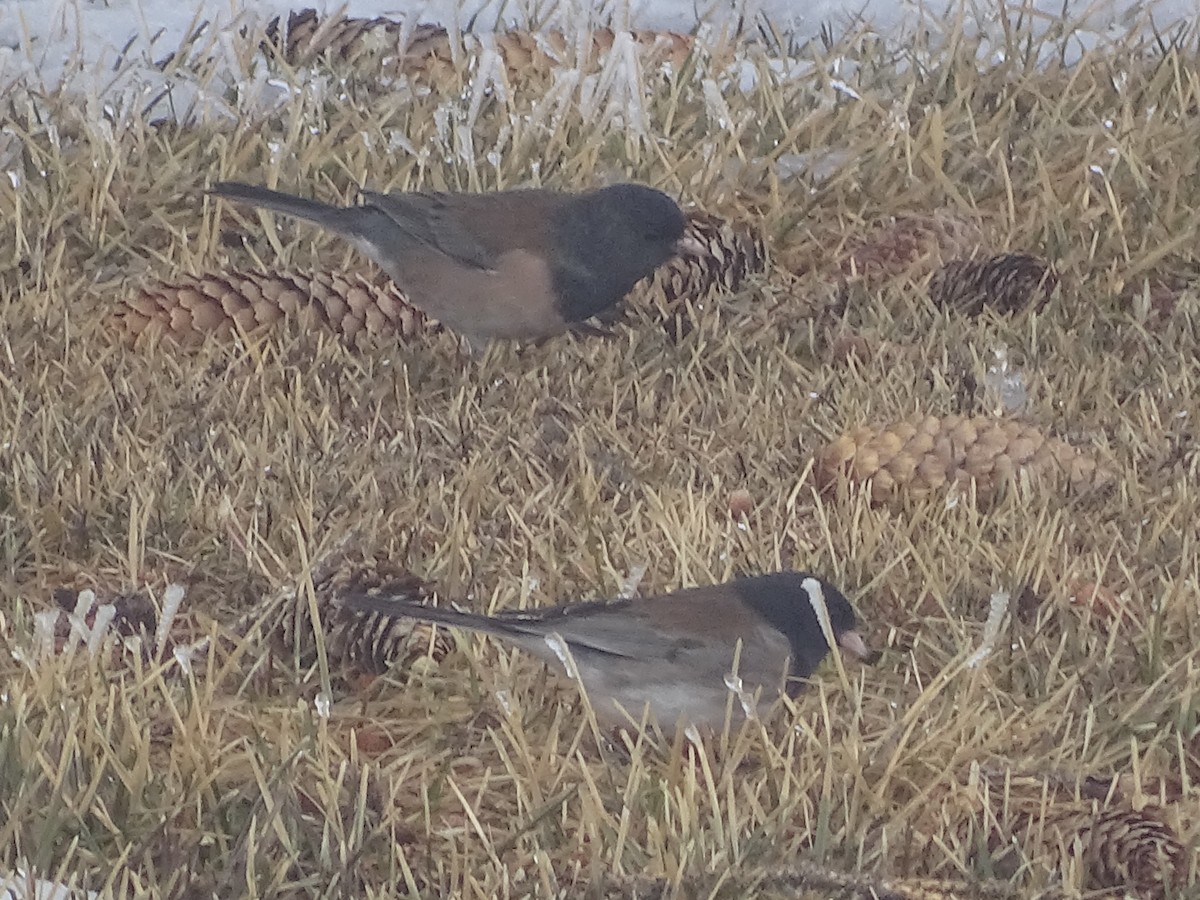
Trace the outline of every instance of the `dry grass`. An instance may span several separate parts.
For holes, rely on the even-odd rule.
[[[0,682],[0,864],[122,896],[807,897],[1089,896],[1104,884],[1089,827],[1147,835],[1159,819],[1186,848],[1200,844],[1200,700],[1196,699],[1200,456],[1195,451],[1200,313],[1193,278],[1200,192],[1197,45],[1114,43],[1069,68],[1029,63],[1054,51],[1014,29],[1005,61],[978,65],[969,39],[892,54],[867,34],[805,49],[814,71],[774,80],[762,49],[738,42],[691,58],[675,76],[649,69],[632,93],[619,72],[582,82],[550,69],[509,77],[501,90],[372,79],[369,58],[278,71],[296,89],[272,107],[226,92],[241,119],[157,126],[136,113],[86,111],[72,97],[9,94],[0,199],[0,533],[3,557]],[[676,341],[644,303],[612,334],[464,357],[449,334],[362,352],[291,328],[252,343],[129,349],[100,327],[106,310],[141,277],[246,265],[361,267],[358,256],[312,230],[209,204],[201,190],[225,176],[347,197],[353,186],[491,189],[529,183],[583,185],[616,175],[645,179],[721,215],[760,217],[773,240],[777,268],[736,296],[705,306],[694,330]],[[352,679],[327,652],[301,660],[255,639],[224,643],[189,676],[171,653],[45,653],[36,636],[56,587],[92,587],[103,598],[147,587],[158,604],[172,580],[189,584],[175,640],[215,633],[264,598],[296,585],[306,603],[312,562],[352,530],[363,546],[432,581],[443,595],[485,610],[612,594],[640,566],[644,593],[790,565],[824,572],[850,591],[884,657],[874,669],[822,670],[820,686],[775,720],[729,736],[714,758],[693,759],[685,743],[598,743],[573,693],[528,659],[467,638],[374,684]],[[814,451],[839,433],[920,413],[991,415],[985,372],[1000,345],[1027,380],[1026,420],[1090,450],[1120,474],[1116,488],[1095,496],[1015,489],[989,503],[933,496],[873,507],[864,494],[819,497],[809,471]],[[843,263],[867,231],[898,216],[957,216],[983,237],[982,253],[1031,252],[1052,260],[1062,285],[1042,310],[967,318],[926,301],[924,262],[886,276],[843,281]],[[970,669],[996,589],[1014,595],[990,658]],[[894,351],[851,360],[829,351],[847,331]],[[219,89],[202,56],[180,54],[170,72]],[[1187,851],[1176,888],[1139,896],[1195,896],[1198,861]],[[824,180],[783,174],[805,160],[842,163]],[[745,94],[728,82],[734,58],[761,77]],[[729,516],[730,492],[748,490],[755,505],[745,522]],[[261,73],[251,37],[224,57]]]

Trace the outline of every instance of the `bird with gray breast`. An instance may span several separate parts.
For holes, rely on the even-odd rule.
[[[638,722],[647,706],[652,721],[669,728],[679,723],[718,730],[724,723],[732,691],[733,722],[765,711],[784,690],[793,696],[831,650],[815,609],[823,603],[835,642],[848,655],[871,663],[875,660],[857,629],[857,614],[843,594],[826,581],[808,573],[788,571],[740,579],[648,598],[568,604],[527,612],[508,612],[490,616],[425,605],[402,596],[348,595],[341,604],[351,610],[392,618],[403,617],[489,634],[517,646],[580,681],[601,723],[620,726]]]
[[[342,207],[239,182],[219,182],[208,193],[309,221],[340,235],[383,268],[415,306],[467,339],[476,350],[492,339],[537,339],[555,335],[592,317],[610,314],[636,284],[678,253],[695,253],[694,242],[685,238],[685,217],[677,203],[665,193],[642,184],[621,183],[576,194],[539,188],[488,193],[363,192],[363,205]]]

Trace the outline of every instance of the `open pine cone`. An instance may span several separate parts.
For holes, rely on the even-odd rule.
[[[398,41],[403,30],[403,22],[385,17],[323,17],[312,7],[288,13],[285,21],[284,16],[275,16],[266,26],[263,48],[270,47],[280,52],[284,60],[291,65],[305,64],[324,54],[345,58],[352,57],[361,51],[369,37],[390,42]],[[429,24],[416,24],[409,39],[409,46],[415,46],[434,37],[446,36],[445,28]]]
[[[1058,786],[1051,786],[1049,794],[1043,793],[1046,786],[1044,779],[1018,777],[1009,782],[1009,792],[999,791],[992,795],[992,803],[1004,806],[1011,815],[1010,826],[1020,844],[1031,857],[1041,857],[1053,863],[1075,858],[1080,868],[1084,889],[1123,889],[1147,900],[1174,897],[1186,878],[1189,854],[1174,829],[1161,818],[1161,812],[1150,806],[1139,810],[1119,800],[1105,808],[1102,803],[1077,800]]]
[[[974,482],[979,497],[989,497],[1006,482],[1029,476],[1064,482],[1075,490],[1100,487],[1113,481],[1113,473],[1062,440],[1045,436],[1032,425],[1005,419],[930,416],[879,427],[861,427],[836,439],[818,452],[813,471],[819,487],[825,491],[842,482],[854,483],[872,482],[871,499],[879,503],[901,491],[922,494],[952,485]]]
[[[738,290],[748,277],[766,270],[768,263],[767,247],[761,232],[749,222],[731,221],[696,210],[687,212],[686,236],[698,242],[704,249],[699,255],[674,257],[655,273],[653,284],[669,305],[702,298],[714,292],[732,293]]]
[[[339,566],[314,583],[317,610],[322,619],[327,657],[331,664],[376,673],[385,671],[395,663],[404,663],[429,653],[438,660],[451,650],[445,634],[435,634],[432,626],[409,619],[390,619],[373,614],[361,614],[341,608],[338,601],[346,594],[372,592],[427,599],[435,592],[430,584],[385,559],[378,559],[361,566]],[[309,598],[303,590],[289,597],[279,605],[275,622],[265,623],[268,631],[287,651],[298,651],[301,660],[310,660],[316,655]]]
[[[1178,895],[1187,877],[1191,852],[1168,822],[1166,810],[1149,807],[1138,809],[1120,798],[1109,801],[1083,799],[1073,785],[1053,776],[1029,775],[993,768],[976,781],[963,773],[965,781],[939,799],[932,798],[912,824],[913,851],[918,858],[936,846],[943,854],[949,846],[969,856],[986,847],[992,866],[1014,871],[1034,865],[1085,891],[1124,891],[1146,900],[1164,900]]]
[[[1091,888],[1121,888],[1134,891],[1139,898],[1164,898],[1173,896],[1182,883],[1187,869],[1187,852],[1175,832],[1150,811],[1121,807],[1095,812],[1089,806],[1057,814],[1048,832],[1058,836],[1067,852],[1080,854]]]
[[[729,221],[697,211],[690,211],[686,233],[704,248],[698,255],[676,257],[660,267],[645,293],[668,332],[677,341],[695,328],[695,318],[703,313],[705,301],[717,295],[735,293],[750,276],[766,271],[768,263],[767,247],[761,232],[749,223]]]

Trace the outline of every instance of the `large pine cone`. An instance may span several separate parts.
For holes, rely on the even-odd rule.
[[[1005,419],[930,416],[880,427],[861,427],[836,439],[817,453],[813,471],[819,487],[824,491],[841,482],[858,483],[872,481],[872,500],[879,503],[901,491],[928,493],[950,485],[974,482],[979,496],[990,497],[1003,483],[1028,476],[1059,480],[1078,490],[1110,484],[1114,474],[1064,441],[1044,435],[1032,425]]]
[[[393,338],[406,339],[430,326],[431,321],[419,310],[410,305],[393,283],[385,279],[375,282],[360,276],[329,272],[288,273],[253,271],[234,271],[181,277],[175,282],[157,281],[146,285],[121,303],[110,322],[131,343],[155,334],[166,335],[182,345],[195,345],[207,336],[230,337],[240,330],[249,333],[271,327],[290,317],[322,326],[353,343],[363,339]]]

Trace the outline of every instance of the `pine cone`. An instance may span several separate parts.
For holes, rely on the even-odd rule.
[[[974,481],[979,497],[989,497],[1005,482],[1024,475],[1059,477],[1075,490],[1100,487],[1113,481],[1113,473],[1061,440],[1047,437],[1031,425],[1003,419],[931,416],[881,427],[861,427],[837,439],[818,452],[814,465],[814,475],[821,490],[828,490],[843,480],[853,484],[872,480],[872,501],[878,503],[902,490],[924,494],[952,484]]]
[[[676,256],[657,271],[650,287],[651,296],[666,326],[676,341],[694,329],[694,314],[703,308],[703,301],[718,293],[735,293],[749,277],[765,271],[768,264],[768,254],[765,239],[758,229],[746,222],[733,222],[695,210],[687,212],[686,234],[705,248],[699,255]],[[689,310],[689,304],[694,304],[694,310]]]
[[[281,52],[283,59],[291,65],[305,64],[326,53],[347,58],[360,51],[364,37],[374,32],[398,36],[403,27],[401,22],[383,17],[363,18],[355,17],[321,18],[314,8],[290,12],[285,25],[282,16],[273,17],[265,29],[264,49],[270,47]],[[416,42],[429,31],[445,35],[445,29],[429,25],[416,25],[412,41]]]
[[[344,533],[319,556],[311,561],[310,569],[316,608],[324,635],[326,655],[332,669],[356,668],[377,673],[396,663],[405,663],[431,652],[436,660],[448,654],[451,645],[440,634],[435,637],[431,626],[404,619],[377,621],[379,617],[362,615],[343,608],[339,601],[347,594],[374,591],[426,598],[434,593],[430,585],[390,561],[386,556],[364,554],[361,548],[361,534],[354,529]],[[296,655],[301,663],[309,666],[316,657],[315,632],[308,593],[295,583],[287,584],[253,604],[229,626],[228,633],[236,642],[265,639]]]
[[[845,276],[876,277],[892,277],[915,271],[929,271],[944,260],[969,255],[983,243],[984,237],[981,229],[975,222],[947,212],[939,212],[932,215],[909,215],[897,217],[889,223],[875,228],[863,237],[851,242],[849,252],[842,258],[841,269]]]
[[[705,250],[699,255],[675,257],[659,269],[654,276],[654,286],[670,305],[687,300],[700,299],[715,291],[733,293],[752,275],[765,271],[768,260],[764,237],[753,225],[743,222],[733,222],[696,210],[688,211],[685,235],[697,241]]]
[[[546,70],[568,63],[572,64],[574,48],[579,46],[578,39],[558,31],[543,33],[522,30],[498,33],[495,37],[496,46],[510,73],[524,73],[531,69]],[[685,61],[692,49],[692,37],[678,32],[642,29],[625,32],[635,44],[643,66],[654,66],[669,62],[678,68]],[[587,55],[578,61],[579,66],[593,71],[612,50],[621,32],[605,27],[591,30]]]
[[[451,650],[447,638],[440,633],[435,637],[431,626],[408,619],[390,619],[374,614],[359,614],[338,606],[338,600],[348,594],[371,592],[402,595],[425,600],[434,595],[433,586],[382,558],[362,567],[338,569],[314,585],[317,605],[325,630],[326,652],[331,664],[358,668],[371,672],[383,672],[396,663],[404,663],[428,653],[432,641],[432,654],[439,660]],[[310,659],[315,651],[309,601],[305,592],[299,592],[282,610],[273,631],[287,651],[300,649],[302,659]]]
[[[1025,816],[1028,833],[1041,835],[1050,845],[1046,850],[1077,855],[1082,862],[1086,880],[1085,889],[1121,889],[1135,892],[1139,898],[1165,898],[1173,895],[1184,882],[1188,865],[1186,849],[1173,830],[1148,810],[1136,811],[1127,805],[1096,811],[1089,805],[1066,804],[1048,809],[1043,820],[1040,812]]]
[[[886,880],[883,884],[883,892],[876,894],[881,900],[986,900],[996,898],[1013,897],[1012,892],[1007,890],[1001,885],[975,885],[964,881],[937,879],[906,878]]]
[[[1109,793],[1094,801],[1082,799],[1094,794],[1096,778],[1078,780],[1056,775],[1025,775],[992,767],[983,773],[985,782],[991,785],[985,796],[994,813],[989,822],[1009,821],[1008,834],[993,834],[993,845],[1008,844],[1014,836],[1029,857],[1043,857],[1052,866],[1061,865],[1064,853],[1080,861],[1085,890],[1115,889],[1135,893],[1140,899],[1175,897],[1187,878],[1189,852],[1159,810],[1149,806],[1139,810],[1117,796],[1106,809],[1102,806]]]
[[[399,337],[404,340],[431,326],[431,321],[407,301],[391,281],[372,282],[361,276],[327,272],[297,273],[236,271],[182,277],[176,282],[159,281],[148,284],[120,304],[110,323],[132,342],[158,332],[184,345],[196,344],[209,335],[228,337],[241,330],[251,333],[291,317],[326,328],[354,343],[363,338]]]
[[[1090,875],[1100,887],[1135,887],[1139,896],[1149,898],[1166,897],[1183,883],[1187,867],[1185,848],[1171,828],[1148,812],[1126,808],[1109,810],[1092,822],[1086,859]]]
[[[462,34],[456,47],[451,34],[441,26],[420,23],[414,27],[405,47],[397,47],[405,26],[401,20],[384,17],[363,18],[345,17],[322,19],[314,8],[290,13],[285,26],[281,17],[273,18],[266,28],[266,44],[280,51],[290,65],[306,63],[326,53],[348,60],[376,45],[398,61],[399,74],[418,76],[434,83],[463,68],[460,61],[463,55],[475,55],[493,46],[510,74],[545,72],[573,59],[577,47],[586,55],[577,64],[592,70],[611,50],[620,33],[610,28],[594,28],[586,45],[560,31],[540,32],[517,30],[482,37],[469,33]],[[636,44],[645,66],[669,61],[678,67],[691,51],[692,37],[677,32],[638,30],[627,33]]]
[[[950,880],[933,878],[890,878],[881,880],[864,873],[843,871],[809,863],[760,871],[758,878],[763,886],[788,889],[789,895],[817,890],[825,892],[825,896],[870,897],[879,900],[1000,900],[1013,897],[1014,893],[1004,885],[996,882],[976,883],[955,879]]]
[[[941,267],[932,277],[929,288],[930,298],[936,306],[955,310],[965,315],[979,315],[987,306],[1004,313],[1016,312],[1028,306],[1038,308],[1044,304],[1059,283],[1052,267],[1042,260],[1027,254],[1005,254],[982,260],[955,260]]]

